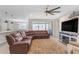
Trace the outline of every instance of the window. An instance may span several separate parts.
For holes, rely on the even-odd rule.
[[[42,23],[36,24],[35,22],[32,26],[32,30],[48,30],[48,24],[46,23]]]
[[[39,30],[45,30],[45,24],[39,24]]]
[[[38,30],[38,24],[33,24],[32,27],[33,30]]]
[[[27,29],[28,25],[27,23],[17,23],[18,30],[19,29]]]

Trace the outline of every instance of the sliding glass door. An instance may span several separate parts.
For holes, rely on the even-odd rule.
[[[33,23],[32,26],[32,30],[48,30],[48,24],[46,23]]]
[[[45,30],[45,24],[39,24],[39,30]]]
[[[38,30],[39,28],[38,29],[38,24],[33,24],[32,26],[32,30]]]

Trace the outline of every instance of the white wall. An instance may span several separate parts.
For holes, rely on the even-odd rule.
[[[59,38],[59,20],[55,20],[51,23],[53,23],[53,37],[58,38]]]

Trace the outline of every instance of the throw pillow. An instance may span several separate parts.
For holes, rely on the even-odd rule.
[[[15,36],[15,40],[17,41],[21,41],[23,38],[20,33],[17,33]]]
[[[23,30],[23,32],[21,32],[22,37],[25,38],[26,38],[26,34]]]

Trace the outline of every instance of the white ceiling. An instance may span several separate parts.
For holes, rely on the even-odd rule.
[[[62,12],[60,13],[58,13],[54,15],[50,15],[46,16],[44,12],[47,5],[0,5],[0,16],[3,17],[13,18],[26,19],[28,18],[33,19],[55,19],[62,16],[67,13],[68,13],[78,7],[77,5],[72,5],[74,6],[70,5],[63,5],[59,6],[62,7],[58,10]],[[49,9],[52,9],[58,6],[59,5],[53,5],[49,6]],[[6,16],[5,14],[5,10],[6,11],[8,12]],[[10,16],[13,15],[13,17]]]

